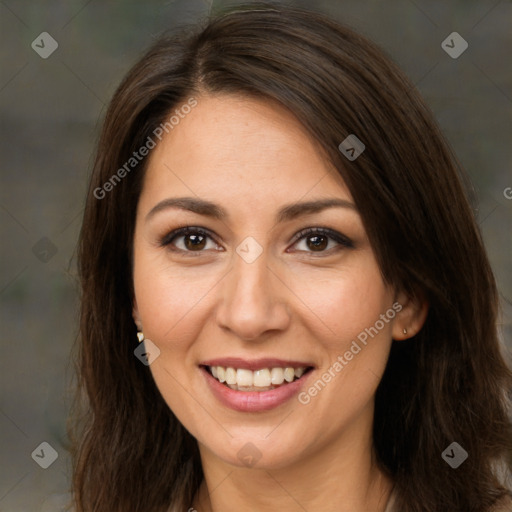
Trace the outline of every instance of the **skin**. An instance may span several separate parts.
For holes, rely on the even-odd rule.
[[[162,352],[149,368],[166,403],[199,444],[205,479],[191,507],[201,511],[257,510],[363,512],[384,512],[393,484],[372,462],[372,429],[375,392],[386,365],[392,340],[413,336],[423,325],[427,308],[388,287],[383,281],[359,214],[355,208],[334,207],[277,224],[274,215],[285,204],[327,198],[339,198],[354,203],[349,191],[292,114],[271,102],[226,95],[199,95],[197,106],[152,150],[137,211],[134,245],[134,321]],[[272,357],[310,362],[316,367],[308,382],[313,383],[346,351],[359,333],[372,326],[397,300],[404,308],[305,406],[295,398],[270,411],[251,413],[229,410],[213,396],[198,365],[209,358],[234,356],[249,359]],[[183,196],[206,199],[223,207],[230,217],[220,220],[169,207],[147,217],[152,208],[164,199]],[[316,251],[311,236],[296,241],[293,236],[306,227],[327,227],[353,240],[353,247],[346,247],[327,237],[329,245]],[[164,247],[159,242],[173,230],[188,225],[212,231],[199,250],[182,234],[172,244]],[[248,235],[254,238],[264,251],[253,263],[247,263],[235,250]],[[250,441],[262,455],[254,467],[246,467],[236,454]]]

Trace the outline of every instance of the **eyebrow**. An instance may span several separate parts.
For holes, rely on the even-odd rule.
[[[156,204],[149,212],[146,216],[146,222],[156,214],[168,209],[180,209],[220,220],[228,219],[229,215],[225,209],[215,203],[202,199],[190,197],[181,197],[177,198],[167,198]],[[328,198],[298,203],[293,203],[286,205],[279,210],[276,216],[276,222],[280,223],[288,221],[301,216],[320,212],[328,208],[337,207],[347,208],[357,212],[356,206],[349,201],[337,198]]]

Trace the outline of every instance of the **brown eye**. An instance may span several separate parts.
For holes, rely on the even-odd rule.
[[[299,248],[299,251],[308,253],[329,253],[346,248],[354,248],[354,244],[349,238],[342,234],[327,228],[308,228],[297,233],[295,244],[297,246],[303,243],[303,248]]]
[[[328,245],[328,239],[329,238],[324,235],[312,235],[314,236],[310,236],[306,237],[306,244],[311,250],[316,251],[321,251],[325,249]]]
[[[209,248],[216,250],[218,247],[213,238],[208,232],[201,228],[185,227],[173,231],[164,237],[160,242],[160,246],[165,246],[174,251],[185,253],[200,253]],[[211,241],[211,247],[207,247],[209,241]]]
[[[184,242],[185,247],[190,250],[203,249],[206,244],[206,238],[202,235],[191,234],[183,236]]]

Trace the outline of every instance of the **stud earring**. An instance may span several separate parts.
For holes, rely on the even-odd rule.
[[[407,329],[405,328],[403,328],[403,334],[406,335],[407,333]]]
[[[142,331],[138,331],[137,334],[137,336],[139,343],[143,341],[145,339],[144,335]]]

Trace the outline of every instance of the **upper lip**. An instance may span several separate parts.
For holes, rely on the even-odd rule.
[[[285,368],[289,367],[293,368],[297,368],[301,367],[306,368],[315,366],[312,363],[293,360],[286,360],[275,358],[263,358],[248,360],[240,358],[229,357],[227,358],[218,358],[205,361],[200,364],[202,366],[213,366],[230,367],[238,369],[246,369],[254,371],[266,368]]]

